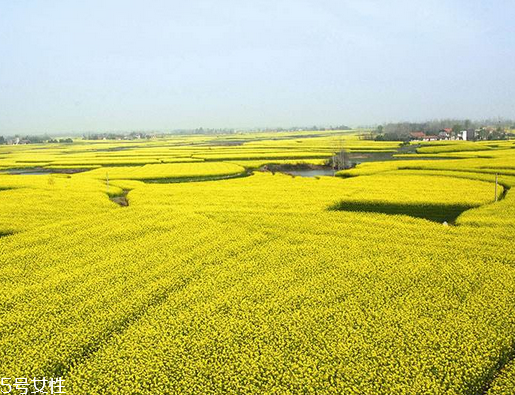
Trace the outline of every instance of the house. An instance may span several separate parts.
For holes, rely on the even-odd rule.
[[[20,142],[20,138],[16,137],[17,138],[7,140],[7,145],[18,145]]]
[[[468,141],[473,141],[475,138],[475,132],[472,130],[463,130],[462,132],[461,130],[462,139]]]
[[[424,132],[420,131],[413,131],[415,132],[410,132],[410,136],[412,139],[419,140],[424,139],[426,136]]]
[[[444,128],[439,131],[438,135],[441,140],[450,140],[452,135],[452,129],[450,128]]]

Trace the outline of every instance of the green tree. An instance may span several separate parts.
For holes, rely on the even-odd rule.
[[[454,124],[452,128],[452,133],[455,137],[456,136],[463,130],[463,128],[461,124]]]

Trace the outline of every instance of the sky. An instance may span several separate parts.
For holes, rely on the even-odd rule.
[[[515,0],[439,0],[309,0],[134,1],[130,0],[0,0],[0,134],[60,133],[94,131],[170,130],[192,128],[237,128],[347,125],[354,126],[406,120],[411,121],[446,118],[464,118],[515,117]]]

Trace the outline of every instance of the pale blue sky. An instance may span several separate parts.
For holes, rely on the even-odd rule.
[[[203,127],[250,127],[347,124],[354,125],[394,121],[455,117],[476,119],[495,116],[515,117],[515,1],[401,0],[380,1],[366,0],[181,1],[39,0],[0,0],[0,134],[116,130],[162,130]]]

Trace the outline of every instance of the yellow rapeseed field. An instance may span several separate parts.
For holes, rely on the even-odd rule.
[[[362,150],[395,151],[398,143],[362,142],[350,133],[317,133],[297,139],[292,133],[181,137],[135,143],[79,141],[71,145],[0,147],[0,263],[0,377],[64,377],[68,394],[462,394],[512,395],[515,384],[515,365],[511,361],[515,352],[515,201],[510,188],[515,186],[515,149],[505,143],[468,151],[488,155],[455,159],[406,159],[365,163],[337,174],[341,177],[296,177],[279,173],[246,171],[268,163],[321,163],[320,154],[332,156],[342,139]],[[6,168],[74,169],[87,170],[76,174],[7,175]],[[432,149],[430,153],[453,152],[450,144],[443,150]],[[125,198],[129,206],[117,205],[116,196]]]

